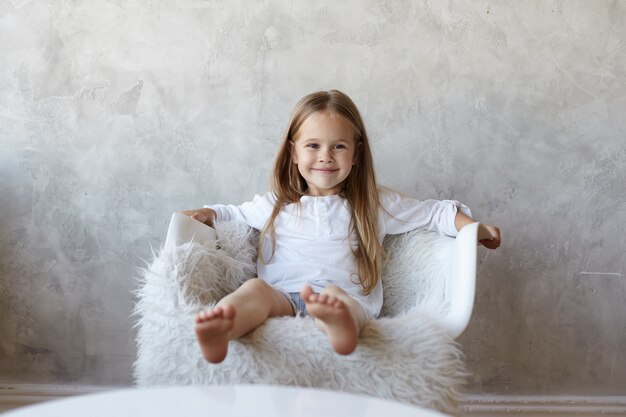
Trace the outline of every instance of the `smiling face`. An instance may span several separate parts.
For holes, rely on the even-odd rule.
[[[343,182],[349,175],[356,160],[357,145],[354,136],[354,131],[350,123],[343,117],[328,111],[319,111],[310,115],[302,124],[294,140],[291,144],[292,150],[292,160],[298,166],[298,170],[307,183],[307,194],[315,196],[325,196],[339,193]]]

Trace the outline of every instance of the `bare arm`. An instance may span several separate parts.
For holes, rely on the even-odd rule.
[[[215,219],[216,215],[215,211],[209,208],[200,208],[202,209],[186,210],[182,210],[181,213],[190,217],[207,225],[212,227]]]
[[[481,223],[478,230],[478,242],[489,249],[495,249],[499,247],[501,242],[500,231],[498,227]],[[455,226],[458,232],[459,231],[468,224],[477,222],[475,220],[458,210],[455,219]]]

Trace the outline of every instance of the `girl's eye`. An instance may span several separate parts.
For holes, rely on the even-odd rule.
[[[336,146],[335,144],[335,149],[344,149],[346,148],[345,145],[341,144],[337,144]]]
[[[319,145],[315,144],[308,144],[307,147],[314,149],[318,149],[319,147]]]

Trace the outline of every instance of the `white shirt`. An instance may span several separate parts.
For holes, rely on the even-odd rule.
[[[327,196],[302,196],[299,204],[289,204],[282,209],[275,222],[276,245],[274,255],[270,260],[271,242],[269,236],[265,238],[262,248],[266,263],[259,259],[257,263],[257,276],[282,292],[299,292],[305,284],[309,284],[316,293],[328,286],[334,285],[343,289],[362,305],[369,320],[376,318],[382,308],[383,298],[381,280],[369,295],[365,295],[357,276],[358,267],[350,246],[357,246],[355,233],[349,233],[350,213],[347,201],[339,195]],[[380,192],[381,208],[378,214],[378,237],[381,244],[386,234],[399,234],[418,228],[422,228],[453,237],[457,235],[454,220],[458,209],[471,217],[469,208],[455,200],[429,200],[421,201],[403,197],[398,193],[386,190]],[[241,205],[205,205],[216,212],[217,220],[236,220],[258,230],[262,230],[271,215],[275,200],[273,193],[267,193]]]

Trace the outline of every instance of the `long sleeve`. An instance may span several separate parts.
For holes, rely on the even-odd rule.
[[[458,234],[454,222],[458,209],[471,218],[471,212],[468,207],[455,200],[427,200],[421,201],[410,198],[405,198],[395,192],[386,190],[381,192],[382,218],[381,225],[383,234],[398,234],[419,228],[437,232],[443,235],[454,237]]]
[[[244,203],[240,205],[224,205],[220,204],[208,205],[204,207],[213,209],[216,213],[216,220],[221,220],[225,221],[234,220],[242,222],[255,229],[260,230],[264,227],[271,214],[275,201],[273,194],[269,193],[260,196],[256,195],[253,201]]]

